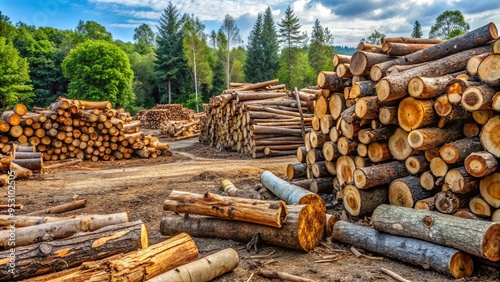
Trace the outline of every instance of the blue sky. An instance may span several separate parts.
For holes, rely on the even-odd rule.
[[[368,36],[375,30],[384,33],[389,37],[402,36],[409,36],[414,22],[418,20],[423,28],[425,38],[437,16],[447,10],[460,10],[473,30],[492,21],[500,28],[500,0],[494,0],[360,0],[295,0],[241,0],[237,1],[225,0],[173,0],[174,4],[181,13],[189,13],[199,17],[206,26],[207,33],[220,27],[225,14],[229,14],[236,19],[242,37],[245,42],[258,14],[270,6],[277,23],[282,19],[286,7],[290,5],[300,20],[303,30],[310,34],[314,21],[317,17],[323,26],[329,28],[334,36],[334,44],[341,45],[356,46],[360,39]],[[134,28],[143,23],[149,24],[155,31],[158,20],[163,10],[168,4],[168,0],[0,0],[0,11],[9,17],[14,24],[19,21],[37,26],[50,26],[61,29],[74,29],[79,20],[93,20],[101,24],[113,34],[113,38],[132,42]]]

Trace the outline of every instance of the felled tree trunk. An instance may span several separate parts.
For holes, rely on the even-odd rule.
[[[195,237],[209,237],[234,240],[248,242],[258,233],[263,241],[270,244],[303,251],[310,251],[318,244],[323,235],[326,218],[324,210],[314,205],[294,205],[292,206],[287,206],[289,213],[286,221],[281,228],[276,228],[257,224],[235,221],[229,221],[215,218],[205,217],[173,217],[163,218],[160,223],[160,231],[162,235],[169,236],[183,232],[188,233]]]
[[[232,220],[250,222],[280,228],[286,220],[287,210],[284,201],[271,201],[219,196],[208,192],[204,194],[198,194],[173,190],[169,195],[165,201],[163,207],[164,210],[180,213],[185,213],[212,216],[225,219]]]
[[[425,269],[432,269],[445,274],[450,275],[456,278],[470,277],[473,270],[473,262],[470,256],[463,252],[447,247],[411,238],[406,238],[387,234],[379,232],[371,228],[358,225],[344,221],[338,221],[334,226],[332,234],[333,239],[340,241],[371,252],[378,253],[396,260],[419,266]]]
[[[423,199],[427,198],[433,195],[434,193],[421,187],[419,178],[415,176],[405,176],[407,177],[397,179],[391,182],[388,195],[389,201],[391,205],[401,206],[410,208],[414,206],[417,201]]]
[[[93,281],[121,281],[140,282],[150,279],[176,267],[192,262],[198,258],[198,250],[195,243],[189,235],[183,233],[175,236],[164,241],[140,250],[94,262],[85,263],[80,267],[61,272],[34,278],[28,281],[35,282],[49,281],[52,282]]]
[[[87,201],[88,200],[84,199],[82,200],[78,200],[64,204],[48,208],[42,210],[36,211],[27,214],[25,215],[29,215],[36,216],[34,215],[54,214],[58,214],[77,209],[84,208],[87,206]]]
[[[381,186],[376,187],[371,189],[362,190],[353,185],[348,184],[344,187],[342,192],[343,202],[345,209],[353,216],[359,217],[370,216],[371,214],[379,205],[388,203],[388,191],[387,187]]]
[[[406,169],[405,164],[401,162],[397,161],[385,163],[362,168],[358,168],[353,172],[354,181],[355,185],[360,189],[365,189],[377,186],[388,183],[394,180],[408,175],[409,173]]]
[[[475,177],[483,177],[489,175],[497,170],[498,166],[499,166],[498,161],[495,156],[488,152],[484,151],[479,151],[471,153],[469,156],[467,156],[465,160],[464,165],[468,173]]]
[[[49,242],[37,243],[27,246],[20,247],[16,245],[16,258],[15,276],[8,273],[9,267],[7,262],[0,264],[0,281],[8,281],[24,279],[77,266],[84,262],[98,260],[114,255],[134,251],[148,246],[148,236],[145,225],[140,220],[137,221],[108,226],[92,232],[86,233],[84,232],[78,233],[69,238],[62,239]],[[9,261],[10,250],[0,252],[0,261]]]
[[[150,282],[169,282],[173,281],[182,282],[208,282],[226,273],[231,271],[237,267],[239,263],[239,257],[237,252],[233,248],[228,248],[186,264],[170,270],[147,281]]]
[[[434,212],[411,209],[401,207],[386,205],[381,205],[376,209],[372,215],[372,224],[376,230],[400,236],[417,238],[423,240],[458,249],[468,253],[494,261],[500,260],[500,253],[498,245],[500,240],[500,224],[483,221],[470,220]]]

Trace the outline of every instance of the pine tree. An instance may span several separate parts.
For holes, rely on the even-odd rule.
[[[274,79],[279,68],[279,57],[278,53],[279,47],[278,38],[271,10],[268,6],[264,14],[261,39],[263,51],[263,59],[261,72],[261,76],[263,81]]]
[[[328,28],[323,28],[320,23],[318,19],[316,19],[311,36],[311,43],[310,43],[308,56],[312,69],[317,73],[323,70],[331,70],[331,59],[333,55],[333,37]]]
[[[245,76],[247,77],[247,81],[253,83],[263,81],[262,76],[261,78],[262,72],[264,59],[264,51],[262,41],[262,27],[263,29],[262,15],[259,13],[255,24],[249,36],[247,50],[247,55],[244,67]]]
[[[419,22],[420,21],[415,21],[411,35],[411,37],[416,38],[421,38],[423,35],[421,25]]]
[[[168,103],[172,104],[172,95],[173,89],[181,88],[177,80],[188,80],[182,77],[187,69],[187,63],[185,60],[183,52],[183,37],[181,29],[181,21],[179,17],[179,13],[174,5],[170,1],[168,5],[164,10],[160,18],[159,23],[157,38],[156,37],[158,47],[156,50],[157,63],[156,70],[160,86],[165,86],[167,83],[168,95]],[[172,83],[177,83],[173,87]]]
[[[284,80],[287,86],[291,86],[292,68],[295,55],[298,48],[297,47],[301,45],[306,37],[302,34],[300,32],[301,25],[290,6],[288,6],[285,12],[285,16],[278,25],[280,27],[279,31],[280,41],[283,45],[282,56],[285,55],[284,66],[287,74]]]

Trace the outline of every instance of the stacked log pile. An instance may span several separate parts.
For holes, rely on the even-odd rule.
[[[311,130],[312,116],[312,102],[322,90],[317,87],[298,91],[298,99],[294,91],[285,91],[285,85],[275,85],[279,80],[273,80],[255,84],[238,85],[225,91],[220,95],[211,98],[209,105],[206,109],[206,117],[202,118],[200,142],[217,148],[237,151],[258,158],[269,156],[276,156],[293,155],[295,151],[303,142],[303,134]]]
[[[130,114],[122,110],[113,110],[110,103],[106,101],[98,102],[93,102],[78,100],[70,100],[61,98],[47,109],[34,108],[34,112],[27,112],[22,104],[16,105],[13,111],[7,111],[2,114],[2,121],[0,121],[0,147],[3,154],[10,152],[14,143],[22,145],[34,147],[36,151],[41,153],[45,161],[63,160],[69,158],[75,158],[95,161],[104,160],[126,159],[134,155],[142,157],[155,157],[165,153],[169,145],[160,143],[158,139],[150,135],[146,135],[140,131],[140,122],[131,122]],[[20,154],[17,159],[26,158]],[[32,153],[31,160],[36,157]]]
[[[171,138],[175,140],[180,140],[189,138],[198,137],[201,135],[200,125],[201,119],[205,114],[204,111],[203,113],[196,113],[190,114],[188,119],[182,120],[164,120],[161,124],[159,128],[161,134],[164,134]]]
[[[497,171],[500,148],[498,130],[500,126],[500,105],[498,61],[500,54],[491,46],[499,46],[496,27],[491,23],[466,34],[443,42],[426,42],[431,45],[415,46],[423,42],[411,39],[386,39],[386,43],[393,41],[393,46],[407,47],[408,53],[382,53],[383,46],[363,46],[367,50],[357,52],[351,57],[336,55],[334,61],[337,72],[321,72],[318,76],[318,87],[333,90],[329,96],[317,96],[314,119],[322,121],[305,139],[305,147],[297,150],[298,163],[290,164],[287,169],[288,179],[300,179],[308,176],[311,191],[327,193],[334,192],[342,199],[346,210],[353,216],[369,216],[377,206],[387,203],[400,206],[422,208],[460,216],[497,220],[500,206],[500,175]],[[326,183],[324,188],[319,188],[319,183]]]

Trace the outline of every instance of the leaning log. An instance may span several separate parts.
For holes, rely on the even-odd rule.
[[[237,252],[233,248],[228,248],[197,260],[170,270],[147,281],[148,282],[169,282],[173,281],[180,282],[208,282],[226,273],[231,271],[237,267],[239,263],[239,257]]]
[[[264,171],[260,178],[261,183],[273,193],[288,204],[297,204],[301,205],[306,204],[312,204],[319,207],[323,210],[326,210],[325,205],[321,197],[318,195],[302,188],[291,184],[274,175],[274,174],[268,171]]]
[[[468,253],[494,261],[500,260],[500,223],[495,223],[483,221],[471,220],[435,212],[411,209],[407,208],[387,205],[381,205],[376,209],[372,215],[372,224],[376,230],[394,235],[415,238],[458,249]]]
[[[318,244],[321,239],[323,234],[326,217],[324,210],[314,205],[294,205],[292,206],[287,206],[289,214],[286,221],[281,228],[277,228],[250,223],[235,221],[228,221],[220,219],[208,217],[171,217],[163,218],[160,223],[160,231],[162,235],[169,236],[183,232],[188,233],[195,237],[207,237],[236,240],[244,242],[248,242],[258,233],[263,241],[270,244],[303,251],[310,251]]]
[[[208,192],[204,194],[200,194],[178,191],[173,190],[168,196],[163,205],[163,209],[167,211],[172,211],[178,213],[184,213],[211,216],[229,220],[241,221],[255,223],[280,228],[286,220],[287,213],[286,204],[282,201],[276,201],[260,200],[221,196],[214,194]]]
[[[84,262],[98,260],[118,254],[134,251],[148,246],[148,236],[145,225],[140,220],[132,222],[108,226],[92,232],[87,233],[83,232],[75,234],[72,237],[48,242],[37,243],[27,246],[19,247],[16,243],[15,261],[16,259],[15,275],[9,274],[9,260],[10,250],[0,252],[0,281],[10,281],[24,279],[70,268],[78,266]]]
[[[369,227],[365,227],[344,221],[338,221],[334,226],[332,233],[333,239],[372,252],[377,253],[396,260],[419,266],[425,269],[432,269],[444,274],[451,275],[456,278],[470,277],[473,270],[473,262],[470,256],[463,252],[447,247],[411,238],[405,238],[378,232]]]

